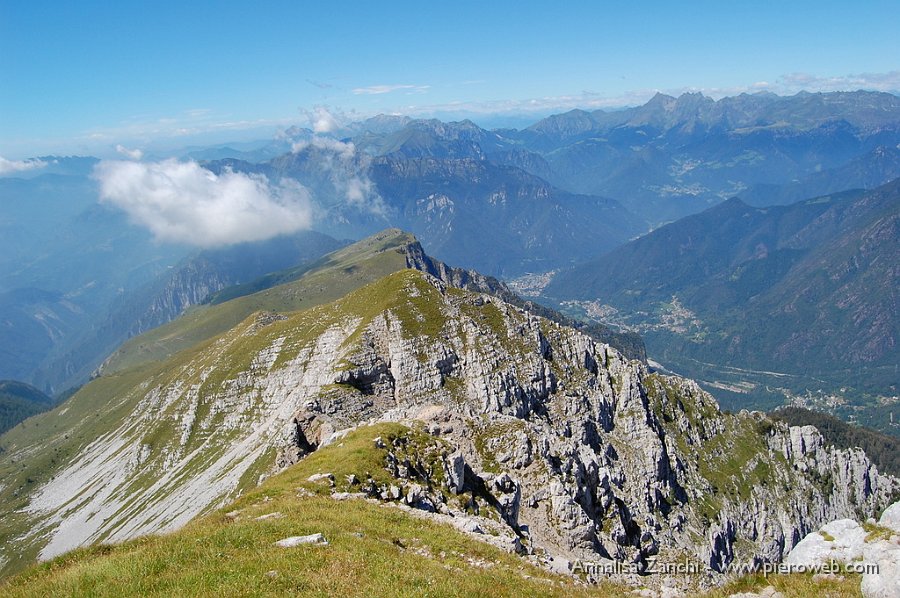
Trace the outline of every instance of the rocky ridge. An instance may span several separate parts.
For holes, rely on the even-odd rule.
[[[567,317],[557,311],[547,308],[540,304],[525,300],[512,291],[507,284],[493,277],[484,275],[476,271],[450,266],[427,255],[419,241],[414,238],[401,249],[405,254],[407,267],[424,272],[438,279],[449,286],[473,292],[488,294],[539,317],[547,319],[562,325],[578,329],[598,342],[611,345],[630,359],[637,359],[643,362],[647,361],[646,349],[640,336],[632,332],[618,332],[603,324],[597,323],[587,323]]]
[[[810,531],[835,518],[875,516],[900,490],[898,480],[880,474],[861,451],[826,448],[815,428],[789,428],[758,413],[722,414],[713,398],[691,381],[662,375],[577,331],[541,318],[491,296],[452,288],[427,274],[409,269],[390,275],[333,303],[288,316],[261,313],[194,351],[180,363],[136,384],[111,402],[113,409],[130,414],[92,442],[28,497],[26,510],[33,532],[6,544],[4,553],[38,545],[43,559],[92,541],[112,541],[177,528],[360,425],[384,420],[420,427],[438,446],[442,473],[423,477],[393,450],[384,465],[398,483],[369,487],[362,471],[355,483],[340,481],[351,491],[450,514],[468,512],[503,523],[516,548],[562,564],[608,558],[632,564],[637,573],[660,561],[694,560],[717,573],[731,564],[778,561]],[[463,505],[446,506],[451,495],[465,495]],[[30,447],[13,447],[8,458],[21,457]]]

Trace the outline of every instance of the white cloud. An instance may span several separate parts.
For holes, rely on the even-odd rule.
[[[185,162],[170,159],[161,162],[143,163],[124,161],[102,161],[95,167],[94,178],[100,182],[101,201],[114,205],[124,210],[134,222],[149,229],[158,240],[210,247],[264,239],[309,228],[312,210],[309,194],[305,188],[295,181],[286,179],[274,186],[262,175],[251,175],[229,171],[216,175],[193,161]]]
[[[312,111],[307,112],[307,116],[310,122],[310,124],[315,134],[329,133],[341,127],[340,114],[323,106],[315,106]]]
[[[133,160],[140,160],[143,156],[143,151],[139,149],[129,149],[120,144],[116,145],[116,151],[121,154]]]
[[[371,191],[371,181],[367,179],[363,180],[359,178],[354,178],[349,180],[347,185],[346,196],[349,202],[354,203],[362,202]]]
[[[0,156],[0,175],[4,175],[36,169],[45,167],[48,162],[38,159],[32,159],[21,161],[9,160]]]
[[[864,90],[890,92],[895,93],[900,90],[900,70],[883,73],[867,73],[838,76],[823,77],[804,73],[792,73],[779,78],[778,85],[783,93],[795,93],[802,90],[814,92],[819,91],[849,91]]]
[[[310,147],[323,150],[315,156],[317,170],[327,174],[336,195],[343,197],[347,205],[361,211],[383,216],[387,210],[383,200],[378,193],[375,185],[368,177],[367,170],[370,162],[368,157],[364,155],[358,156],[355,145],[351,142],[344,142],[328,137],[316,136],[309,140],[296,142],[292,146],[292,153],[299,153]]]
[[[365,87],[354,88],[351,92],[355,95],[377,95],[389,93],[396,91],[405,90],[414,93],[425,93],[430,89],[430,85],[414,85],[402,84],[398,85],[377,85]]]
[[[343,142],[332,138],[317,136],[307,141],[299,141],[292,144],[292,153],[298,153],[311,146],[316,148],[333,152],[343,159],[351,159],[355,155],[356,149],[354,143],[350,142]]]
[[[388,211],[383,199],[378,193],[375,185],[362,170],[355,175],[335,181],[335,188],[344,195],[347,205],[364,212],[379,216],[385,216]]]

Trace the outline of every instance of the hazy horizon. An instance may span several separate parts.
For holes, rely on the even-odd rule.
[[[4,83],[0,92],[0,156],[10,161],[43,155],[115,155],[116,145],[156,152],[187,146],[266,139],[290,125],[307,126],[308,115],[321,106],[351,122],[382,113],[448,119],[470,118],[485,126],[520,124],[572,108],[605,109],[642,104],[658,91],[672,95],[695,90],[715,98],[764,90],[788,96],[801,91],[900,91],[899,13],[891,3],[873,1],[844,7],[802,1],[774,10],[752,4],[694,3],[691,8],[659,2],[632,7],[576,3],[554,11],[533,3],[456,4],[424,10],[412,3],[303,7],[277,1],[249,14],[234,2],[182,5],[177,3],[108,5],[95,3],[51,7],[22,3],[0,2],[0,51],[8,59],[0,70]]]

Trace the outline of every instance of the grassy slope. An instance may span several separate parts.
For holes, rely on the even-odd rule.
[[[360,428],[336,444],[323,448],[234,502],[172,534],[146,537],[114,546],[102,545],[76,550],[8,580],[0,588],[3,596],[116,596],[240,595],[245,596],[295,595],[359,596],[388,595],[399,591],[416,596],[626,596],[628,590],[609,584],[586,587],[536,568],[523,559],[472,539],[448,526],[415,517],[400,510],[359,499],[338,502],[327,496],[330,490],[325,483],[307,481],[315,473],[334,473],[338,486],[346,485],[345,474],[371,472],[377,480],[387,475],[384,466],[386,451],[375,447],[374,437],[403,437],[428,442],[428,435],[393,423]],[[715,591],[710,596],[726,596],[735,591],[757,590],[771,584],[787,596],[858,596],[859,578],[814,581],[810,576],[752,576]],[[322,532],[330,544],[283,549],[273,545],[281,538]],[[255,518],[272,512],[282,516],[260,521]]]
[[[165,387],[178,377],[185,364],[195,364],[201,370],[210,367],[217,358],[216,343],[223,340],[228,344],[225,368],[219,368],[203,382],[201,393],[209,397],[221,386],[222,380],[237,371],[248,368],[251,357],[279,336],[289,334],[298,344],[291,353],[313,340],[338,321],[358,319],[362,328],[378,314],[391,308],[412,334],[436,334],[437,330],[422,324],[442,322],[434,307],[438,303],[437,290],[417,271],[404,269],[347,295],[339,301],[294,313],[287,319],[271,323],[256,334],[246,334],[256,323],[251,315],[232,332],[203,342],[164,361],[145,363],[95,379],[62,406],[38,416],[0,436],[0,544],[16,543],[17,551],[7,551],[8,562],[0,562],[1,575],[15,573],[35,560],[42,546],[41,538],[31,535],[35,524],[33,516],[24,511],[32,491],[48,481],[96,440],[116,429],[131,416],[148,388]],[[141,429],[142,441],[159,448],[178,441],[176,430],[163,420],[150,427]],[[193,467],[201,467],[223,444],[208,448],[193,461]],[[146,473],[144,482],[149,484],[158,473],[147,462],[143,468]],[[204,439],[191,436],[186,448],[197,448]],[[240,485],[249,488],[257,476],[250,476]],[[283,352],[280,359],[288,359],[288,352]],[[408,292],[411,285],[416,287],[416,293]]]
[[[411,433],[398,424],[384,424],[359,430],[342,441],[320,451],[226,507],[172,534],[138,539],[115,547],[101,546],[79,550],[32,569],[0,588],[5,596],[57,595],[100,596],[242,595],[282,595],[287,594],[360,596],[383,595],[401,588],[416,595],[573,595],[573,583],[540,571],[519,558],[470,539],[450,527],[425,521],[397,510],[360,500],[338,502],[326,496],[327,486],[306,481],[313,473],[332,472],[340,482],[344,473],[372,471],[376,477],[384,477],[384,450],[375,448],[373,439]],[[330,545],[281,549],[273,543],[287,536],[323,533]],[[259,522],[255,517],[276,512],[284,516]],[[311,490],[311,496],[297,496],[300,486]],[[238,517],[227,515],[238,510]]]
[[[336,300],[351,291],[391,273],[406,267],[405,255],[392,249],[405,245],[413,237],[396,230],[390,230],[328,255],[295,281],[231,300],[220,304],[199,306],[190,310],[175,321],[150,331],[123,344],[104,366],[104,373],[116,372],[140,364],[164,359],[198,343],[228,331],[256,311],[297,311]]]
[[[22,511],[28,504],[28,494],[41,484],[47,482],[55,473],[98,437],[114,428],[132,413],[138,399],[131,391],[144,380],[163,371],[165,364],[154,363],[95,380],[84,388],[71,400],[53,410],[33,417],[0,436],[0,504],[3,508],[3,514],[0,518],[0,543],[6,543],[27,533],[31,526],[30,518]],[[0,563],[0,570],[6,573],[20,569],[36,559],[40,546],[32,545],[18,552],[13,561],[7,564]],[[17,459],[3,453],[13,454],[20,448],[25,448],[27,457]]]
[[[328,303],[389,273],[405,268],[405,256],[391,249],[406,243],[410,237],[398,230],[385,233],[332,253],[321,266],[296,282],[222,304],[195,311],[167,325],[136,338],[122,348],[104,374],[83,387],[69,400],[53,409],[21,423],[0,436],[0,503],[3,507],[3,515],[0,519],[0,544],[26,535],[33,523],[21,510],[27,505],[30,492],[53,477],[58,470],[73,459],[93,441],[117,427],[131,415],[142,395],[138,388],[146,381],[163,380],[181,364],[199,358],[217,336],[229,330],[260,309],[297,310]],[[19,570],[37,557],[40,546],[31,545],[16,554],[10,563],[0,562],[0,569],[6,574]],[[10,456],[21,450],[26,451],[28,458]]]

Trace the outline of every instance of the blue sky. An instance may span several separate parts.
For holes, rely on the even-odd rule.
[[[542,115],[575,107],[611,107],[644,102],[656,89],[671,93],[697,89],[715,97],[762,89],[783,93],[837,89],[900,90],[900,2],[530,2],[258,2],[53,2],[0,0],[0,155],[12,160],[48,153],[109,153],[120,143],[130,147],[174,147],[194,143],[265,137],[290,124],[307,125],[306,113],[321,105],[347,118],[390,112],[490,120],[489,115]]]

